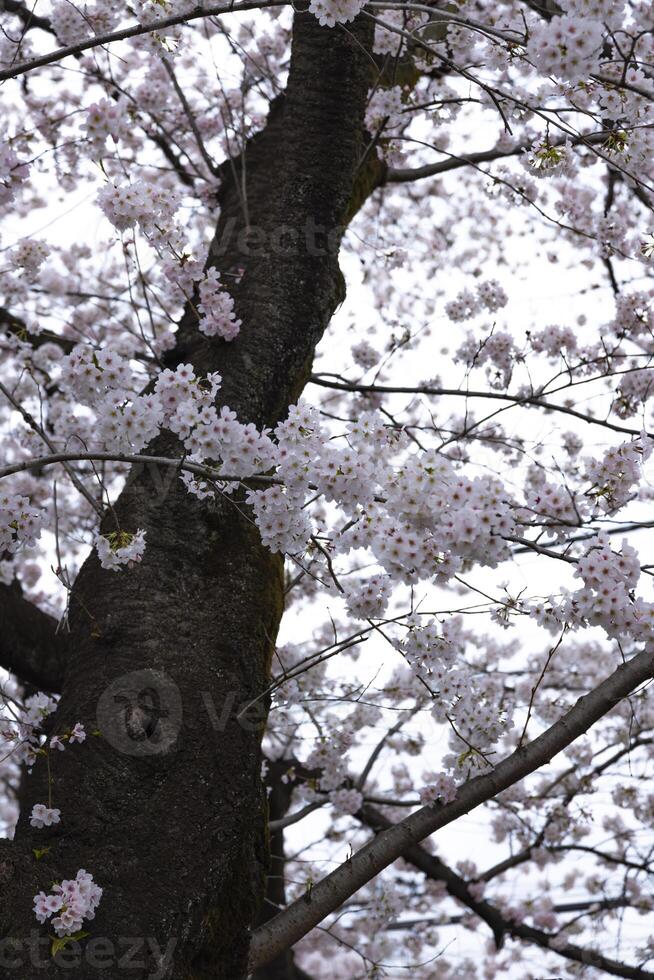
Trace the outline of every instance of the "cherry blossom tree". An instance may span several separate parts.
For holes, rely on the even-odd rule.
[[[652,521],[650,393],[654,379],[653,195],[654,15],[645,0],[434,0],[428,3],[340,0],[133,1],[1,0],[0,58],[4,121],[1,143],[0,472],[0,977],[306,980],[325,978],[654,977],[653,869],[654,609],[647,549]]]

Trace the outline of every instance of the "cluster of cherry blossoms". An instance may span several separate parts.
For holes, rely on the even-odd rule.
[[[303,764],[317,774],[308,781],[299,780],[293,768],[283,779],[285,782],[292,779],[297,782],[300,796],[304,799],[313,802],[323,802],[326,798],[337,814],[345,815],[358,813],[364,801],[363,791],[352,784],[352,779],[348,772],[348,751],[355,743],[354,735],[350,731],[339,730],[332,733],[329,739],[318,739]],[[378,713],[374,708],[368,706],[362,717],[349,719],[356,729],[360,728],[362,722],[372,722]]]
[[[123,566],[130,568],[141,560],[145,549],[145,531],[141,529],[134,533],[120,530],[103,535],[97,534],[95,544],[97,553],[102,567],[111,570],[118,570]]]
[[[633,495],[634,488],[641,480],[642,466],[650,457],[654,448],[654,440],[644,432],[640,437],[607,451],[602,460],[589,459],[586,464],[586,477],[592,484],[591,492],[603,513],[612,514],[623,508]]]
[[[14,553],[20,548],[34,546],[40,535],[42,527],[43,515],[31,505],[29,499],[21,495],[2,493],[0,497],[0,552]]]
[[[573,16],[567,15],[554,17],[535,23],[531,28],[527,48],[527,55],[537,69],[547,75],[554,75],[570,81],[575,81],[587,77],[599,67],[604,34],[604,29],[601,21],[582,16]]]
[[[75,5],[64,0],[52,0],[50,17],[57,37],[62,44],[72,44],[86,37],[92,32],[103,33],[112,30],[119,21],[121,14],[121,6],[106,0],[96,0],[92,3],[86,3]]]
[[[337,24],[351,22],[360,12],[364,5],[363,0],[310,0],[309,11],[316,16],[321,25],[333,27]]]
[[[24,238],[19,241],[10,252],[11,259],[15,266],[20,269],[27,275],[31,277],[35,277],[42,265],[48,257],[51,250],[49,245],[43,241],[35,238]]]
[[[12,200],[17,190],[27,179],[29,172],[29,165],[21,161],[17,154],[8,142],[2,142],[0,146],[0,204],[7,204]]]
[[[529,338],[532,349],[536,352],[545,352],[552,358],[558,358],[564,352],[569,355],[575,352],[578,347],[577,338],[571,328],[558,325],[552,325],[529,334]]]
[[[12,712],[12,716],[0,731],[0,738],[3,745],[8,747],[8,751],[3,754],[2,760],[6,766],[18,766],[25,765],[28,769],[32,767],[40,751],[47,742],[42,730],[48,717],[55,711],[57,704],[56,700],[45,693],[40,692],[26,698],[17,712]],[[16,814],[12,813],[9,822],[10,827],[15,823]]]
[[[104,890],[95,883],[92,875],[81,868],[73,879],[67,879],[53,885],[49,894],[40,891],[34,898],[34,910],[37,920],[43,924],[50,920],[50,924],[58,937],[71,936],[79,932],[85,920],[93,920]]]
[[[378,573],[362,581],[350,582],[346,583],[344,591],[348,613],[355,619],[377,619],[382,618],[388,605],[392,590],[392,579],[385,573]]]
[[[525,489],[525,505],[522,524],[536,524],[564,539],[570,528],[578,525],[583,518],[589,515],[591,507],[588,501],[572,493],[564,486],[549,482],[540,470],[530,472],[530,479]]]
[[[42,829],[60,823],[61,813],[60,809],[49,807],[44,804],[35,804],[32,809],[30,819],[30,825],[37,829]]]
[[[465,288],[459,292],[455,299],[447,303],[445,307],[445,312],[449,319],[455,322],[460,322],[476,316],[484,311],[495,312],[507,305],[508,297],[500,283],[496,280],[487,280],[479,283],[475,289]]]
[[[574,15],[603,23],[609,27],[614,28],[622,22],[625,14],[625,5],[624,0],[561,0],[560,6],[567,14]]]
[[[115,100],[104,98],[88,107],[84,123],[85,136],[90,142],[95,153],[101,155],[104,150],[108,137],[116,143],[127,135],[129,118],[127,100],[122,96]],[[125,206],[123,201],[123,211]]]
[[[239,333],[241,322],[234,314],[234,302],[231,296],[221,287],[219,274],[215,268],[209,268],[199,286],[199,292],[200,300],[197,307],[200,315],[198,326],[201,331],[208,336],[217,336],[227,341],[233,340]]]
[[[316,786],[321,793],[339,791],[347,780],[347,752],[353,743],[354,737],[351,732],[341,730],[332,733],[329,739],[319,739],[307,757],[305,764],[309,769],[316,769],[320,771],[320,776]],[[315,798],[315,791],[308,788],[304,791],[309,794],[309,798]]]
[[[102,394],[115,389],[120,390],[126,387],[132,379],[128,362],[111,349],[97,350],[88,345],[79,344],[61,362],[61,381],[72,394],[82,402],[93,404]]]
[[[335,811],[341,814],[354,814],[358,812],[363,802],[363,794],[359,791],[353,788],[344,787],[339,789],[333,790],[329,793],[329,800]]]
[[[43,727],[43,722],[56,708],[57,703],[54,698],[42,692],[39,692],[30,696],[25,700],[20,720],[21,724],[27,729],[39,729]]]
[[[419,792],[420,801],[423,805],[438,802],[445,804],[450,802],[455,799],[457,786],[453,777],[444,773],[436,773],[432,771],[425,771],[422,775],[424,783]]]
[[[494,331],[481,341],[470,332],[467,339],[459,348],[456,353],[457,360],[464,361],[469,368],[485,365],[489,382],[495,388],[506,388],[511,379],[516,360],[517,351],[514,338],[508,331],[500,330]]]
[[[641,574],[637,552],[624,540],[620,551],[613,551],[606,532],[600,532],[588,545],[577,563],[574,575],[583,579],[583,588],[573,591],[562,589],[562,598],[550,597],[549,602],[539,602],[532,605],[530,611],[537,621],[555,633],[565,627],[575,629],[587,626],[601,626],[609,637],[631,639],[637,642],[651,641],[654,627],[654,603],[633,594]]]
[[[375,366],[378,362],[380,358],[379,352],[373,348],[367,340],[363,340],[352,346],[351,352],[354,362],[363,369],[367,370]]]
[[[512,714],[515,706],[511,700],[502,701],[498,679],[492,676],[476,675],[463,657],[466,642],[473,638],[471,633],[465,630],[461,616],[453,616],[441,623],[433,619],[420,626],[417,617],[408,617],[409,633],[399,648],[411,668],[430,692],[433,699],[432,714],[437,722],[449,724],[451,753],[443,758],[443,765],[450,779],[444,783],[430,778],[432,799],[452,791],[455,780],[466,779],[471,770],[487,768],[492,762],[493,746],[513,727]]]
[[[11,755],[14,760],[31,768],[39,751],[64,751],[67,744],[71,745],[84,743],[87,736],[84,726],[79,721],[71,729],[60,734],[45,736],[43,730],[47,719],[57,708],[57,700],[41,691],[27,698],[16,716],[2,733],[7,743],[15,743]]]
[[[573,158],[565,146],[553,145],[546,140],[540,138],[535,141],[527,158],[530,171],[537,176],[550,176],[555,171],[559,177],[569,170],[573,172],[574,168],[572,163]]]
[[[136,385],[127,359],[110,349],[97,351],[88,345],[76,345],[70,354],[61,359],[60,366],[62,387],[84,404],[96,410],[95,424],[92,428],[95,442],[107,449],[122,452],[137,452],[145,447],[159,431],[165,415],[156,397],[136,394],[134,389]]]
[[[327,500],[337,503],[349,517],[345,531],[331,542],[336,552],[346,554],[356,548],[368,548],[385,571],[410,581],[435,578],[447,580],[458,570],[462,559],[473,559],[492,567],[509,554],[505,537],[515,530],[510,504],[503,496],[500,481],[483,477],[471,480],[463,476],[445,456],[430,452],[408,455],[398,466],[389,466],[379,452],[379,443],[372,436],[377,435],[384,444],[389,438],[381,417],[371,412],[350,427],[348,436],[349,448],[340,450],[328,441],[316,409],[302,403],[290,409],[288,418],[276,427],[273,440],[268,439],[268,461],[276,465],[280,485],[247,492],[264,542],[272,550],[294,553],[306,545],[312,529],[304,504],[317,484]],[[387,579],[373,579],[369,599],[378,609],[382,607],[386,587],[374,598]]]
[[[639,370],[634,370],[624,376],[617,387],[614,409],[619,418],[627,418],[636,415],[643,407],[654,391],[654,381],[651,370],[643,368]]]
[[[113,181],[108,182],[98,193],[98,202],[105,215],[118,231],[123,231],[138,223],[142,230],[147,233],[156,228],[157,225],[165,225],[170,221],[178,208],[178,199],[171,190],[154,181],[139,180],[126,184],[118,184]]]
[[[366,127],[373,136],[383,131],[384,139],[380,146],[380,151],[389,164],[400,164],[405,156],[401,137],[407,128],[410,119],[409,106],[410,102],[406,89],[396,85],[389,88],[379,87],[371,93],[366,110]]]
[[[135,13],[140,23],[147,24],[161,19],[164,5],[157,0],[137,0]],[[176,0],[175,11],[181,13],[190,12],[197,9],[202,6],[204,0]]]
[[[56,699],[40,692],[29,697],[0,732],[3,743],[11,747],[3,760],[16,766],[24,765],[30,770],[39,755],[47,754],[53,751],[64,751],[67,744],[82,743],[86,738],[86,732],[83,725],[78,722],[70,731],[46,736],[43,731],[46,720],[56,709]],[[53,826],[61,822],[61,810],[49,804],[38,803],[33,806],[30,816],[30,825],[37,829]],[[15,813],[11,821],[15,821]]]
[[[386,572],[410,582],[435,577],[445,582],[460,569],[463,560],[474,560],[492,568],[509,554],[506,537],[514,533],[515,526],[510,503],[499,481],[490,477],[467,478],[443,455],[428,451],[409,455],[401,465],[388,471],[378,470],[379,487],[366,495],[369,503],[360,499],[356,511],[358,518],[342,535],[339,550],[346,552],[354,548],[368,548]],[[373,494],[384,498],[384,504],[375,502]]]

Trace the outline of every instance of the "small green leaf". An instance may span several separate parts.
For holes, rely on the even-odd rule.
[[[51,956],[54,958],[66,945],[66,938],[61,938],[57,937],[52,941],[51,948]]]
[[[69,943],[78,941],[89,936],[89,932],[80,931],[80,932],[70,935],[62,937],[51,937],[52,941],[51,948],[51,955],[53,958],[66,947]]]
[[[40,860],[44,856],[50,852],[51,847],[46,847],[42,848],[32,848],[36,860]]]

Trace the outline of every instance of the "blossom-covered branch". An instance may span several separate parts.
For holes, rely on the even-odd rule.
[[[103,33],[87,39],[80,40],[22,64],[18,64],[9,69],[0,70],[0,81],[15,78],[41,67],[56,63],[70,56],[75,56],[85,51],[111,43],[160,31],[198,19],[216,16],[223,14],[285,5],[288,0],[240,0],[236,3],[199,5],[194,4],[183,13],[164,18],[154,18],[146,23],[139,23],[120,30]]]
[[[400,856],[409,845],[420,841],[519,781],[545,764],[574,741],[642,683],[654,677],[654,650],[644,650],[629,661],[620,665],[613,674],[581,699],[545,732],[485,773],[475,777],[463,785],[452,802],[439,806],[426,806],[379,834],[346,862],[312,887],[310,900],[300,899],[283,911],[269,923],[254,932],[250,952],[250,966],[255,968],[298,941],[327,915],[335,910],[349,897]]]
[[[570,961],[594,967],[610,975],[635,980],[652,980],[654,973],[610,958],[591,948],[584,948],[568,941],[564,932],[547,932],[520,921],[515,910],[504,911],[485,898],[476,896],[474,884],[469,883],[438,857],[432,854],[419,844],[410,844],[401,855],[404,860],[418,869],[427,878],[444,884],[448,893],[486,923],[491,928],[497,948],[502,948],[506,936],[532,944]],[[392,822],[372,807],[363,806],[356,817],[378,834],[393,826]],[[607,900],[594,903],[571,903],[561,906],[562,911],[584,911],[590,908],[623,908],[627,903],[626,899]]]

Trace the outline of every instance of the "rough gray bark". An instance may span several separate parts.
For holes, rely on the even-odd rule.
[[[134,472],[114,508],[123,529],[146,528],[147,548],[141,566],[118,573],[102,570],[94,554],[87,559],[75,583],[71,599],[69,651],[60,705],[52,729],[60,732],[80,721],[100,734],[53,759],[53,805],[62,808],[62,824],[48,830],[31,830],[28,819],[32,804],[48,800],[47,767],[39,758],[25,789],[25,805],[14,843],[0,846],[0,934],[8,951],[24,950],[27,939],[48,935],[32,914],[32,896],[85,867],[105,891],[90,932],[110,943],[102,956],[89,957],[90,940],[52,960],[44,949],[17,973],[10,956],[0,957],[0,978],[95,977],[122,974],[119,960],[134,942],[129,977],[220,978],[235,980],[245,976],[250,928],[257,917],[266,873],[265,806],[260,780],[262,715],[236,723],[236,711],[265,688],[283,602],[282,560],[263,548],[238,496],[210,508],[188,495],[177,479],[147,467]],[[232,289],[244,328],[232,345],[201,336],[190,306],[180,325],[179,344],[168,363],[191,362],[199,375],[218,370],[224,379],[221,397],[243,420],[269,426],[281,419],[309,376],[314,349],[343,293],[337,253],[342,229],[349,217],[363,149],[363,115],[369,79],[370,21],[362,18],[344,30],[325,30],[307,13],[295,18],[291,69],[286,93],[273,108],[266,129],[225,172],[212,263],[227,273],[239,270],[240,280]],[[180,453],[176,440],[162,436],[150,450],[169,456]],[[259,229],[257,255],[244,230]],[[50,851],[38,861],[31,850],[46,846]],[[103,530],[115,530],[112,514],[106,514]]]

